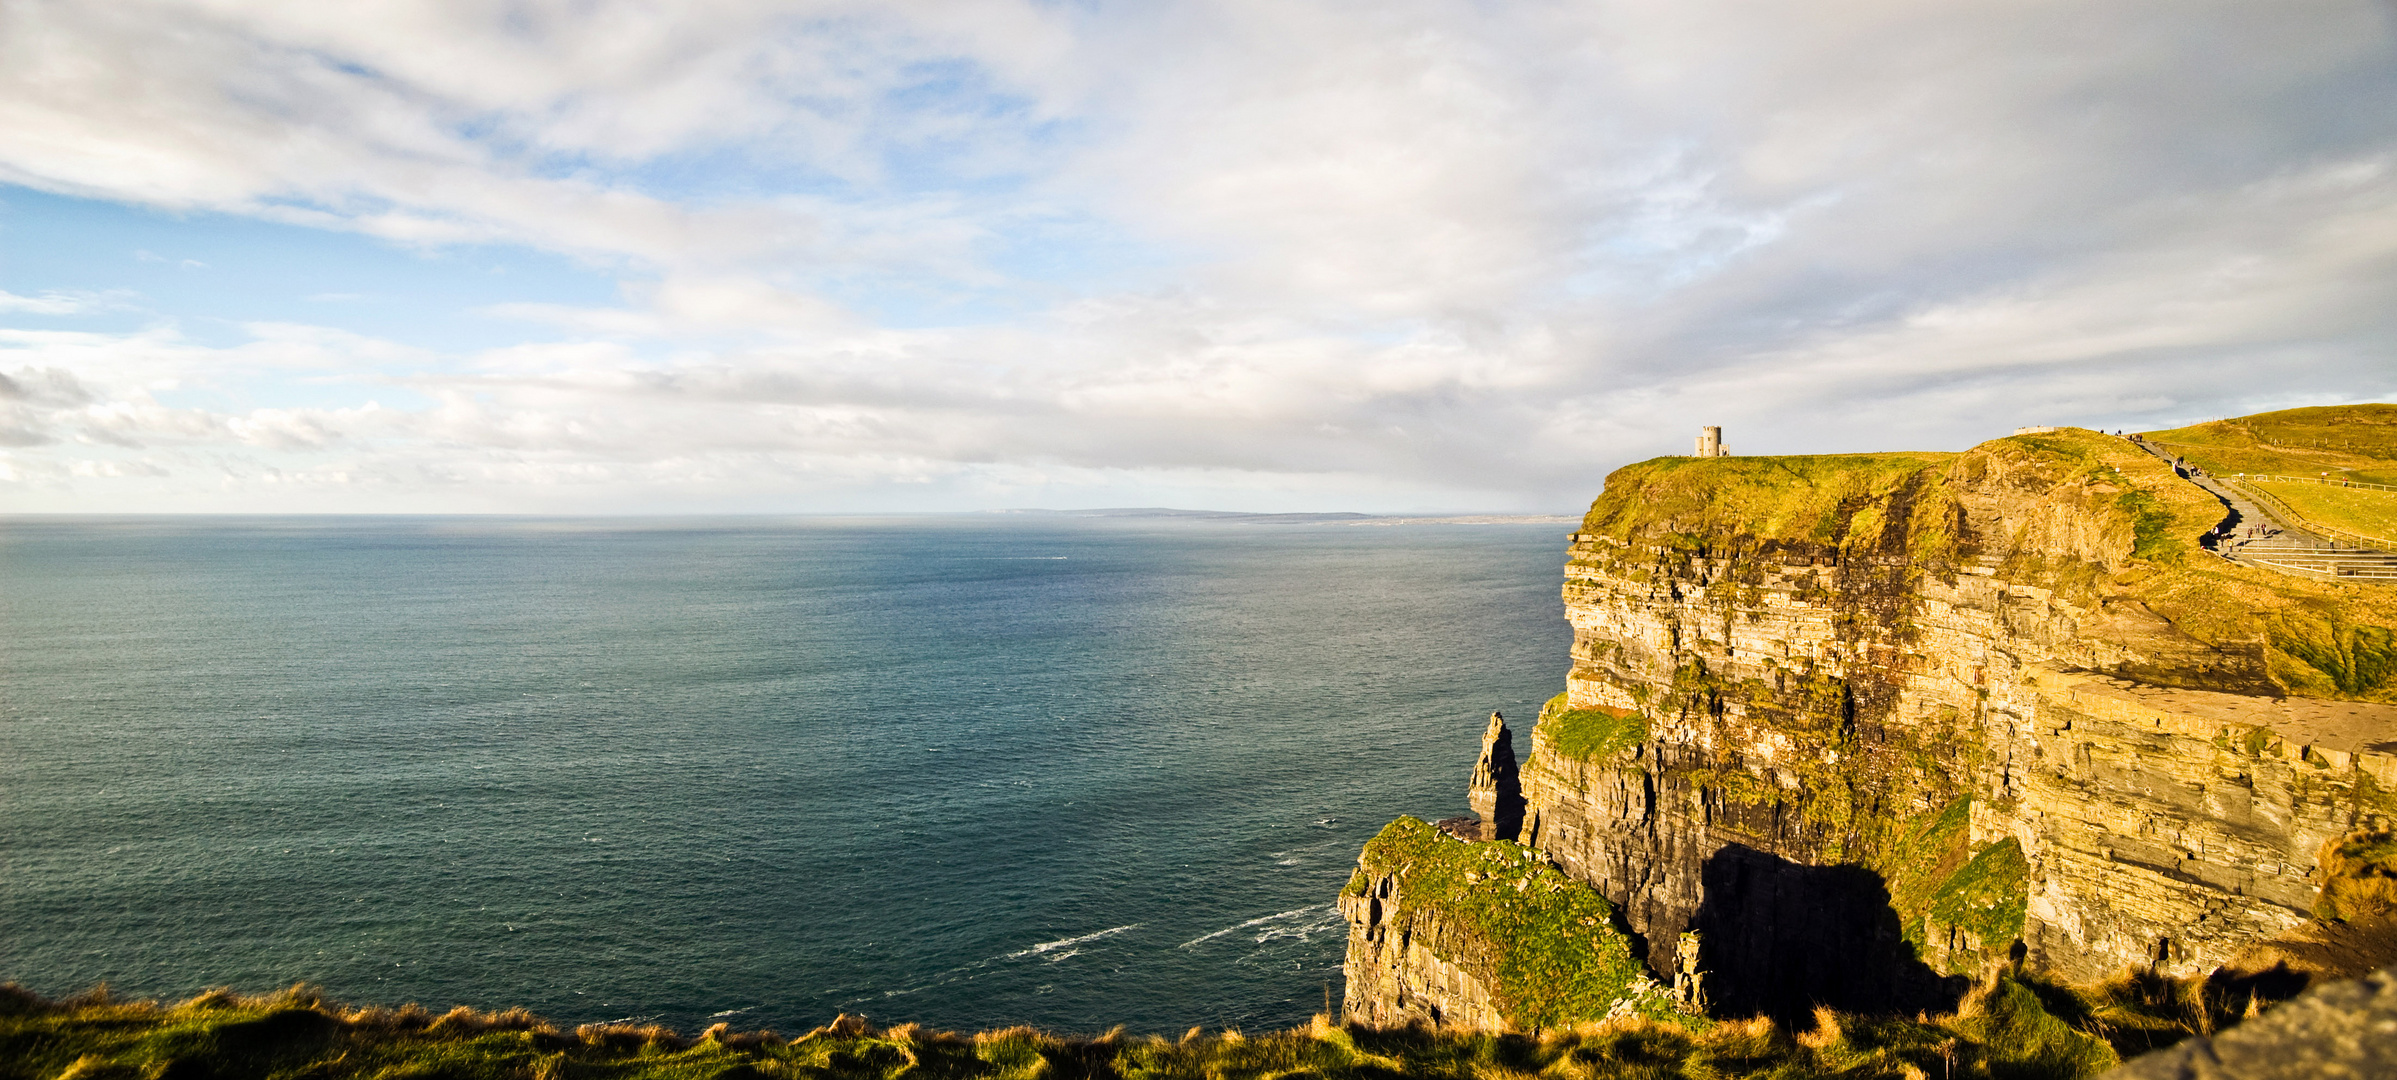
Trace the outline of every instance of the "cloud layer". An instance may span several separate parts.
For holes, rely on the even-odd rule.
[[[229,341],[128,291],[28,285],[0,296],[0,487],[22,509],[823,510],[1168,502],[1249,508],[1569,510],[1621,462],[1682,449],[1696,424],[1723,423],[1742,453],[1962,446],[2026,422],[2146,425],[2397,393],[2397,15],[2376,3],[1654,3],[1230,2],[1185,4],[441,2],[291,5],[23,0],[0,10],[0,182],[80,199],[299,225],[437,252],[461,246],[555,252],[620,283],[613,305],[492,297],[472,314],[514,334],[463,350],[319,319],[242,323]]]

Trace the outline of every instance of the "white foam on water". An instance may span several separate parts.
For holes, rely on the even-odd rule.
[[[1195,938],[1182,944],[1179,948],[1187,948],[1246,929],[1312,913],[1323,913],[1333,910],[1333,905],[1311,905],[1309,906],[1259,917]],[[1269,936],[1276,931],[1268,931]]]
[[[1138,928],[1141,924],[1129,924],[1085,935],[1036,944],[1028,948],[1004,955],[1004,959],[1017,959],[1108,937]]]

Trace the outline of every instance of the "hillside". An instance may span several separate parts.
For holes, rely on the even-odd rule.
[[[2211,472],[2284,474],[2312,476],[2327,472],[2336,478],[2397,486],[2397,405],[2376,404],[2292,409],[2144,433],[2142,438],[2166,445]]]

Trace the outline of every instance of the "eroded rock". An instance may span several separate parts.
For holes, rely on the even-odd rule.
[[[2385,968],[2364,978],[2316,987],[2215,1038],[2194,1037],[2169,1048],[2143,1056],[2105,1074],[2100,1080],[2381,1080],[2397,1076],[2397,968]]]

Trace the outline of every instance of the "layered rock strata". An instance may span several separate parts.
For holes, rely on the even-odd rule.
[[[1529,808],[1525,839],[1614,899],[1661,968],[1665,943],[1684,930],[1707,932],[1722,981],[1808,986],[1854,1007],[1898,1004],[1836,978],[1842,955],[1871,958],[1852,970],[1903,985],[1899,999],[1930,985],[1902,959],[1911,951],[1957,972],[2015,944],[1984,931],[2018,932],[2033,966],[2065,978],[2098,978],[2135,964],[2186,975],[2214,968],[2247,944],[2302,923],[2318,888],[2313,859],[2323,843],[2390,809],[2397,759],[2367,744],[2397,736],[2397,709],[2153,685],[2112,672],[2263,689],[2257,661],[2185,639],[2133,603],[2079,607],[2055,588],[2007,577],[2023,527],[1966,502],[1968,535],[1983,542],[1953,568],[1908,568],[1902,552],[1651,548],[1588,532],[1575,535],[1565,591],[1576,643],[1567,692],[1536,728],[1524,785]],[[1953,869],[2010,840],[2023,860],[2021,924],[1946,923],[1872,892]],[[1647,737],[1611,754],[1577,754],[1559,741],[1588,710],[1638,714]],[[1969,827],[1940,850],[1899,853],[1905,825],[1960,801]]]
[[[1717,1011],[1803,1016],[1817,1004],[1860,1010],[1940,1007],[1986,961],[2014,956],[2057,978],[2094,980],[2133,966],[2196,975],[2307,919],[2320,885],[2316,855],[2327,841],[2397,815],[2397,705],[2287,697],[2284,684],[2371,687],[2368,666],[2389,631],[2353,627],[2340,595],[2291,597],[2172,538],[2203,532],[2216,510],[2135,451],[2083,431],[1992,443],[1963,455],[1873,455],[1850,458],[1663,460],[1619,471],[1571,543],[1564,594],[1575,637],[1567,689],[1541,713],[1519,781],[1526,804],[1520,839],[1608,898],[1654,970],[1672,970],[1680,934],[1696,930]],[[2299,620],[2332,627],[2329,652],[2281,634]],[[2235,607],[2255,604],[2251,631]]]
[[[1399,874],[1386,870],[1368,877],[1364,892],[1340,897],[1340,909],[1353,928],[1344,968],[1343,1020],[1379,1027],[1395,1027],[1417,1022],[1473,1029],[1499,1029],[1510,1026],[1488,986],[1461,960],[1487,947],[1481,943],[1463,940],[1458,933],[1433,920],[1398,920]]]

